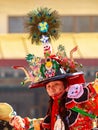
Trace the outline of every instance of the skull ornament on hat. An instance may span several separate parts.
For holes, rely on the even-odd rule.
[[[37,57],[33,54],[29,54],[26,56],[26,60],[29,66],[29,69],[28,69],[23,66],[14,66],[15,69],[19,69],[23,70],[26,76],[23,82],[21,82],[23,85],[29,82],[30,82],[29,88],[32,88],[45,86],[46,83],[50,81],[61,79],[67,77],[73,76],[73,73],[77,73],[77,68],[81,66],[82,65],[80,65],[74,61],[73,57],[73,53],[77,50],[77,46],[70,51],[70,58],[67,57],[64,46],[60,45],[59,44],[58,50],[56,54],[52,54],[51,38],[56,40],[59,36],[60,23],[60,19],[58,14],[56,10],[52,11],[51,9],[45,8],[39,8],[39,9],[32,11],[27,15],[28,20],[27,21],[27,29],[29,32],[32,43],[33,45],[34,41],[37,45],[38,44],[42,43],[43,47],[43,49],[44,57]]]

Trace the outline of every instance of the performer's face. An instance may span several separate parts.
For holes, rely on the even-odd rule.
[[[64,91],[64,85],[62,81],[58,80],[59,81],[53,81],[46,84],[46,90],[49,96],[51,96],[53,99],[54,96],[58,96],[60,94]]]

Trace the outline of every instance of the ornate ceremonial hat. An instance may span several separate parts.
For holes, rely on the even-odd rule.
[[[35,42],[37,44],[43,44],[43,49],[44,57],[38,57],[33,54],[29,54],[26,56],[26,60],[29,66],[29,69],[25,68],[22,66],[14,66],[15,69],[21,69],[25,72],[26,76],[23,82],[22,83],[23,85],[27,83],[28,82],[30,82],[29,88],[43,87],[44,86],[49,82],[51,81],[63,79],[68,79],[71,77],[76,77],[76,79],[77,81],[77,76],[80,77],[79,83],[80,82],[84,82],[83,73],[84,72],[78,72],[78,68],[82,67],[81,66],[81,65],[74,61],[73,57],[73,53],[77,50],[77,46],[73,48],[70,52],[70,58],[67,57],[66,52],[64,46],[60,44],[57,48],[57,50],[56,54],[53,54],[52,49],[51,43],[51,39],[55,40],[59,37],[60,25],[61,25],[59,16],[56,10],[52,11],[51,9],[45,8],[39,8],[39,9],[31,11],[27,16],[27,21],[26,25],[28,32],[29,32],[32,44]],[[72,82],[75,81],[75,80],[71,80]]]

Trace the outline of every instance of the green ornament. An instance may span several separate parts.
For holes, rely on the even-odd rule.
[[[24,85],[24,82],[21,82],[21,85]]]
[[[29,53],[26,57],[26,59],[29,63],[34,57],[34,55],[30,54]]]
[[[56,71],[57,72],[59,68],[59,64],[54,60],[52,61],[53,63],[53,67]]]
[[[44,64],[42,64],[40,70],[42,77],[45,78],[45,73],[46,69]]]
[[[85,116],[89,116],[91,118],[96,118],[96,115],[95,115],[88,113],[81,109],[77,107],[73,107],[75,108],[71,108],[72,110],[81,114]]]

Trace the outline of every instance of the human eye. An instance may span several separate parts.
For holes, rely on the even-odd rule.
[[[71,93],[72,94],[74,94],[73,90]]]
[[[46,88],[49,89],[50,87],[50,85],[47,85]]]
[[[55,83],[54,86],[60,85],[59,84],[59,83]]]
[[[76,90],[77,89],[80,87],[76,86]]]

